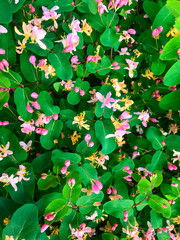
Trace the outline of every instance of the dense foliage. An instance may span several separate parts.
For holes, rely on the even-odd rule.
[[[0,186],[1,190],[0,205],[0,234],[3,240],[37,240],[100,239],[104,240],[131,239],[137,240],[148,239],[180,239],[179,231],[180,217],[180,177],[178,172],[180,164],[180,138],[178,134],[180,121],[180,60],[180,1],[150,0],[10,0],[0,0],[0,7]]]

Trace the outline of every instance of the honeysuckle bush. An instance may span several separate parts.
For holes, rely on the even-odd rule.
[[[179,174],[180,158],[180,138],[179,134],[180,114],[180,60],[180,1],[160,0],[155,1],[145,0],[74,0],[0,0],[0,7],[0,185],[1,189],[0,206],[1,212],[0,216],[2,240],[35,240],[100,239],[104,240],[129,239],[180,239],[179,231],[180,217],[180,178]]]

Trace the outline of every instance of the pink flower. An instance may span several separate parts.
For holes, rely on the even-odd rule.
[[[42,173],[41,176],[42,179],[46,179],[47,175],[46,173]]]
[[[42,29],[40,29],[36,26],[35,25],[32,29],[32,32],[31,39],[34,43],[35,40],[41,49],[42,48],[44,50],[48,49],[47,48],[46,46],[42,41],[44,38],[46,34],[46,31]]]
[[[40,106],[37,101],[38,100],[34,101],[31,101],[31,104],[35,109],[40,110]]]
[[[134,70],[138,67],[136,66],[140,63],[139,62],[135,62],[129,59],[125,59],[127,63],[129,66],[124,68],[125,69],[129,70],[129,77],[132,78],[133,78],[134,72]]]
[[[31,55],[29,59],[29,61],[35,68],[36,57],[32,55]]]
[[[25,142],[21,141],[19,143],[22,148],[27,152],[31,150],[32,140],[28,141],[27,145]]]
[[[33,4],[29,4],[29,8],[31,13],[34,13],[35,12],[35,8],[31,5]]]
[[[80,23],[80,22],[77,18],[76,21],[74,16],[73,19],[70,25],[70,29],[73,30],[71,31],[76,33],[77,32],[81,32],[80,25],[79,27]]]
[[[46,224],[43,224],[41,228],[41,233],[42,233],[47,230],[47,228],[50,226]]]
[[[0,33],[7,33],[8,32],[6,28],[4,26],[0,25]]]
[[[80,61],[78,60],[78,56],[76,55],[75,55],[71,58],[71,64],[79,64],[81,63],[77,61]]]
[[[73,177],[72,179],[68,179],[68,181],[67,182],[71,189],[75,184],[75,179]]]
[[[31,121],[25,122],[21,125],[19,126],[23,128],[20,130],[24,133],[28,134],[34,131],[35,131],[34,122],[34,120],[33,119],[29,120]],[[19,120],[24,121],[20,116],[19,119]]]
[[[9,150],[10,144],[10,142],[7,142],[7,144],[5,146],[3,145],[0,146],[0,161],[4,159],[3,158],[7,157],[8,155],[12,155],[13,153],[13,151]]]
[[[180,49],[178,49],[177,52],[178,56],[180,56]]]
[[[36,92],[32,92],[30,96],[33,98],[37,99],[38,98],[38,94]]]
[[[85,139],[86,143],[88,144],[91,138],[91,135],[90,134],[86,134]]]
[[[80,96],[84,96],[85,95],[85,91],[81,89],[80,92]]]
[[[79,91],[79,87],[75,87],[74,90],[77,94]]]
[[[65,47],[64,52],[68,53],[67,52],[77,51],[76,50],[77,45],[78,47],[79,42],[79,38],[77,34],[75,33],[70,33],[68,34],[66,39],[60,40],[60,42],[62,42],[64,49]]]
[[[106,95],[106,98],[104,98],[104,97],[101,93],[97,92],[96,94],[96,98],[101,102],[103,103],[101,107],[102,109],[105,105],[107,108],[111,108],[112,106],[110,102],[114,102],[114,99],[109,97],[113,94],[110,92]]]
[[[107,194],[111,194],[112,190],[111,192],[111,188],[110,186],[107,190]]]
[[[58,114],[53,114],[53,120],[58,120]]]
[[[66,160],[65,162],[65,166],[68,167],[70,164],[70,160]]]
[[[89,220],[93,221],[98,215],[97,211],[95,211],[94,214],[93,214],[89,217],[90,216],[85,216],[86,219]]]
[[[5,50],[0,48],[0,54],[5,54]]]
[[[98,5],[98,10],[100,17],[104,12],[104,11],[108,12],[107,7],[106,6],[101,3],[103,2],[99,2]]]
[[[129,29],[127,32],[134,35],[135,33],[136,35],[136,31],[133,29]]]
[[[6,184],[3,186],[6,186],[10,184],[11,184],[11,186],[15,189],[13,190],[17,191],[17,186],[16,185],[19,181],[18,182],[18,177],[13,178],[15,177],[14,176],[12,173],[10,177],[5,173],[4,172],[0,178],[0,182],[2,182]]]
[[[118,62],[113,62],[115,63],[112,63],[111,67],[112,65],[112,69],[116,70],[120,69],[120,65],[119,67]]]
[[[171,163],[168,163],[168,168],[170,171],[177,170],[177,166]]]
[[[120,50],[119,53],[121,55],[130,55],[129,51],[128,53],[128,48],[126,46],[125,48],[121,48],[121,52]]]
[[[146,112],[142,111],[143,112],[135,112],[133,113],[139,115],[138,119],[142,121],[142,125],[145,127],[147,127],[147,123],[149,120],[149,114],[147,109]]]
[[[27,172],[26,171],[26,167],[22,165],[19,165],[19,170],[16,174],[19,176],[18,179],[19,183],[22,179],[26,181],[30,180],[30,178],[26,178],[24,177]]]
[[[34,111],[30,106],[28,102],[26,109],[29,113],[33,113]]]
[[[159,27],[157,28],[159,29],[154,29],[152,30],[152,34],[153,38],[159,39],[159,34],[163,31],[163,27],[161,26]]]
[[[98,194],[99,193],[99,189],[100,191],[103,187],[102,183],[98,180],[93,179],[91,182],[92,186],[92,192],[95,192],[93,193]]]
[[[46,214],[44,218],[48,221],[52,221],[55,217],[55,215],[53,215],[53,212],[48,212],[50,213]]]
[[[178,183],[171,183],[171,186],[178,187]]]
[[[129,119],[133,116],[131,115],[126,111],[122,113],[119,117],[120,120],[127,119]]]
[[[60,170],[62,174],[66,174],[67,170],[68,167],[66,166],[64,167]]]

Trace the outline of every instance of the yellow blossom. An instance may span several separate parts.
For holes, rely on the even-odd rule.
[[[79,135],[78,136],[77,131],[74,131],[73,135],[70,137],[73,145],[75,145],[78,140],[78,138],[81,138],[81,135]]]
[[[113,84],[112,85],[116,92],[116,96],[120,97],[118,96],[122,95],[120,93],[121,90],[124,94],[125,93],[129,92],[124,88],[126,88],[126,84],[124,84],[124,81],[120,82],[119,83],[117,78],[112,79],[110,80]]]
[[[162,97],[163,96],[160,96],[155,100],[160,101],[161,101]]]
[[[10,221],[10,219],[9,218],[5,218],[3,221],[6,226]]]
[[[122,103],[123,101],[125,106],[123,107],[121,107],[120,111],[123,111],[127,109],[128,111],[130,107],[134,102],[128,98],[122,98],[121,101]]]
[[[104,170],[108,169],[104,166],[105,160],[109,160],[109,156],[108,155],[104,155],[99,152],[100,153],[96,152],[94,153],[90,156],[84,159],[90,160],[88,161],[92,161],[91,162],[90,164],[94,167],[96,168],[97,167],[102,167]]]
[[[59,228],[56,226],[51,226],[52,230],[51,235],[58,235],[59,233]]]
[[[142,76],[147,78],[150,79],[156,80],[158,78],[156,77],[155,77],[151,71],[149,70],[151,69],[146,69],[145,74],[141,74]]]
[[[134,49],[133,51],[135,54],[137,58],[142,54],[142,53],[137,50],[139,49]]]
[[[19,54],[21,54],[24,50],[26,48],[25,43],[26,45],[27,40],[24,38],[21,44],[20,40],[18,40],[18,42],[19,46],[16,47],[16,52]]]
[[[6,235],[5,238],[5,240],[14,240],[13,236],[10,236],[10,237]]]
[[[178,132],[179,126],[178,128],[177,124],[170,123],[172,124],[169,126],[170,132],[169,130],[169,135],[172,131],[173,134],[176,134]]]
[[[86,21],[86,19],[82,20],[81,21],[83,25],[81,30],[83,31],[81,32],[85,32],[89,37],[91,35],[92,31],[92,26],[91,28],[90,23],[89,25]]]
[[[166,35],[168,38],[171,34],[172,37],[174,37],[179,35],[179,32],[175,27],[174,25],[173,28],[172,27]]]
[[[44,64],[38,67],[42,70],[40,71],[44,71],[45,73],[45,77],[48,78],[50,78],[47,76],[51,75],[49,76],[55,76],[56,75],[54,67],[51,65],[47,65],[47,59],[45,59],[44,62]]]
[[[74,117],[74,121],[71,123],[73,124],[77,123],[79,127],[80,130],[83,126],[86,130],[90,130],[90,125],[84,123],[88,122],[87,121],[86,119],[84,122],[85,112],[84,110],[81,114],[80,112],[80,116],[76,116]]]
[[[172,218],[173,222],[173,223],[177,223],[179,226],[180,222],[180,216],[175,217],[177,218]]]
[[[173,120],[172,117],[172,110],[170,109],[166,115],[166,116],[169,120]]]

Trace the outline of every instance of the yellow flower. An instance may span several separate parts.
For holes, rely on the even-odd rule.
[[[5,238],[5,240],[14,240],[13,236],[10,236],[10,237],[6,235]]]
[[[179,34],[178,30],[174,27],[176,26],[173,26],[173,29],[172,27],[166,35],[168,37],[171,35],[173,37],[180,35]]]
[[[173,222],[173,223],[177,223],[179,226],[180,222],[180,216],[175,217],[177,218],[172,218]]]
[[[80,130],[83,126],[86,130],[90,130],[90,125],[84,123],[88,121],[86,119],[84,122],[85,112],[84,110],[81,114],[80,112],[80,116],[76,116],[74,117],[74,121],[71,123],[73,124],[77,123],[79,127]]]
[[[70,137],[73,145],[75,145],[78,140],[78,138],[81,138],[81,135],[79,135],[78,136],[77,131],[74,131],[73,135],[71,136]]]
[[[122,98],[121,101],[122,103],[123,101],[125,106],[123,107],[121,107],[120,111],[123,111],[127,109],[128,111],[130,107],[134,102],[128,98]]]
[[[139,49],[134,49],[133,51],[135,54],[137,58],[142,54],[142,53],[137,50]]]
[[[45,73],[45,77],[48,78],[49,78],[49,74],[51,76],[55,76],[56,75],[54,67],[51,65],[47,65],[47,59],[44,60],[44,65],[38,67],[42,70],[40,71],[44,71]]]
[[[125,93],[129,92],[125,89],[123,88],[126,88],[126,84],[124,84],[124,81],[120,82],[119,83],[117,78],[115,78],[110,80],[113,84],[112,85],[116,92],[116,96],[120,97],[118,96],[122,95],[120,93],[121,90],[124,94]]]
[[[10,221],[10,219],[9,218],[5,218],[3,221],[6,226]]]
[[[151,69],[146,69],[145,74],[141,74],[142,76],[147,78],[150,79],[156,80],[158,78],[156,77],[155,77],[151,71],[149,70]]]
[[[92,31],[92,26],[91,28],[90,23],[89,25],[86,21],[86,19],[82,20],[81,20],[83,25],[81,30],[83,31],[81,32],[85,32],[89,37],[91,35]]]

